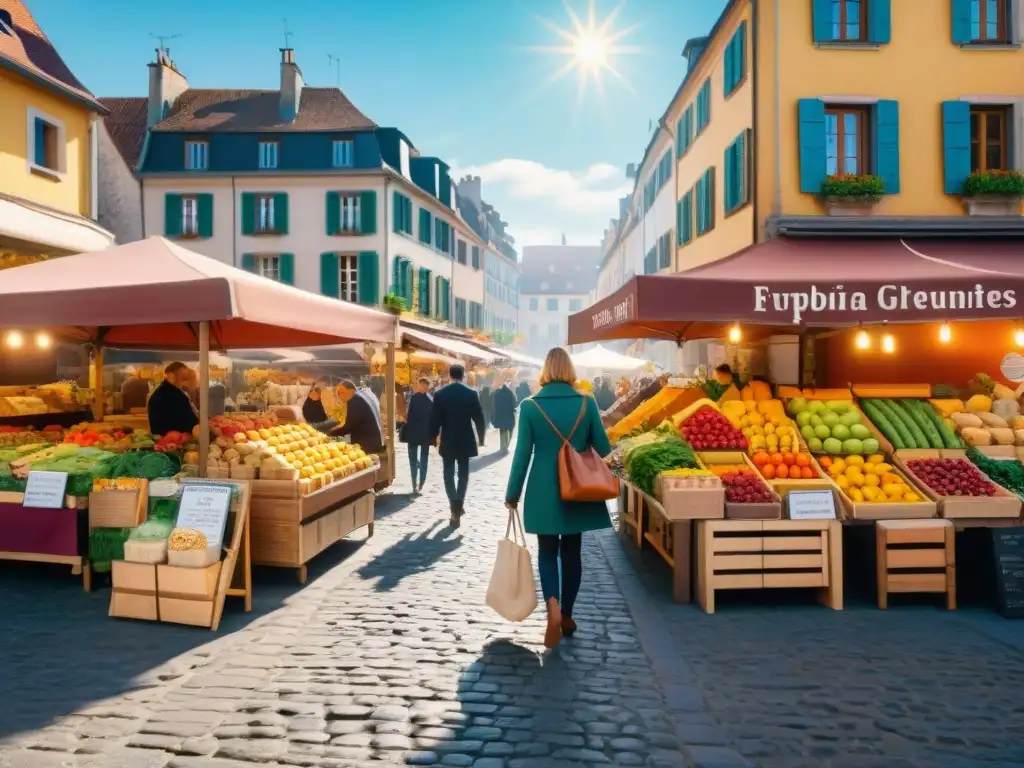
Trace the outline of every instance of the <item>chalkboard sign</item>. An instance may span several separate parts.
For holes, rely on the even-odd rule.
[[[1024,526],[1016,526],[1008,528],[992,528],[994,558],[995,562],[1000,613],[1007,618],[1024,619]]]

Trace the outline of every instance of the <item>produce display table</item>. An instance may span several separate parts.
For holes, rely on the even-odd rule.
[[[620,479],[621,492],[619,502],[621,523],[619,532],[632,538],[640,549],[646,541],[658,553],[673,570],[673,600],[678,603],[688,603],[692,601],[692,520],[673,520],[668,517],[663,506],[654,498],[624,479]]]
[[[887,609],[889,593],[945,593],[948,610],[956,609],[955,533],[952,521],[934,519],[929,520],[893,520],[879,521],[876,526],[877,595],[879,608]]]
[[[84,510],[64,508],[52,509],[23,507],[20,503],[0,502],[0,559],[46,563],[65,564],[71,566],[73,575],[82,575],[84,590],[91,590],[91,573],[87,557],[82,554],[85,549],[87,514]]]

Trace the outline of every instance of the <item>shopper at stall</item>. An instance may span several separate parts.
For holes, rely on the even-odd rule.
[[[425,482],[428,464],[429,448],[431,444],[430,427],[433,399],[428,393],[430,381],[424,376],[418,380],[416,390],[411,394],[405,423],[399,435],[400,441],[408,445],[408,452],[414,493],[421,493]]]
[[[522,405],[516,446],[505,497],[507,509],[517,510],[525,483],[523,523],[526,531],[538,535],[539,550],[538,571],[548,614],[544,645],[550,649],[558,644],[562,635],[571,636],[578,628],[571,617],[582,579],[581,544],[583,532],[612,527],[606,502],[566,502],[561,499],[558,453],[566,438],[577,452],[593,448],[602,456],[607,456],[611,449],[596,403],[589,395],[579,393],[574,387],[576,372],[568,352],[558,346],[548,353],[540,378],[541,390]]]
[[[605,411],[609,409],[615,402],[616,398],[615,394],[611,387],[610,377],[606,376],[601,376],[595,383],[594,396],[600,410]]]
[[[332,430],[330,434],[334,436],[348,436],[353,443],[357,443],[367,454],[381,451],[383,447],[383,439],[379,408],[374,395],[369,389],[358,390],[354,382],[346,379],[337,386],[338,397],[346,404],[346,419],[344,424]]]
[[[133,410],[145,408],[152,389],[151,382],[139,376],[132,376],[123,383],[121,389],[121,408],[124,413],[131,413]]]
[[[312,385],[302,406],[302,413],[305,420],[311,424],[320,424],[328,420],[328,416],[322,401],[322,391],[320,385]]]
[[[469,478],[469,459],[478,455],[478,442],[473,433],[475,425],[480,447],[484,445],[486,425],[478,394],[463,383],[465,371],[462,365],[454,364],[449,369],[450,383],[438,390],[434,398],[430,424],[431,443],[440,438],[439,451],[443,461],[444,486],[449,500],[451,513],[450,522],[453,527],[459,527],[463,513]]]
[[[150,430],[153,434],[162,435],[172,431],[190,433],[199,422],[196,410],[184,388],[195,373],[181,362],[172,362],[165,369],[165,378],[150,396],[147,407]]]
[[[515,428],[515,413],[518,406],[518,401],[515,394],[509,385],[510,381],[506,378],[495,391],[492,397],[492,425],[499,430],[500,449],[503,454],[508,453],[512,432]]]

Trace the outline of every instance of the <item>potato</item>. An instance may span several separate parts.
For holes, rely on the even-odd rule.
[[[957,426],[957,428],[962,430],[966,428],[980,428],[984,426],[984,423],[978,414],[973,413],[959,412],[952,414],[951,418]]]
[[[1004,429],[1009,427],[1008,421],[994,413],[988,412],[979,412],[973,415],[978,417],[986,427]]]
[[[1015,437],[1014,430],[1007,428],[990,428],[988,431],[994,442],[1000,445],[1013,445],[1015,441]]]
[[[968,445],[975,446],[979,446],[990,445],[992,441],[992,437],[988,430],[980,428],[970,427],[961,429],[961,435],[963,439]]]

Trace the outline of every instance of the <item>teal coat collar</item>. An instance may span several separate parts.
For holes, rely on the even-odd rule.
[[[581,394],[571,385],[563,382],[552,382],[542,387],[537,393],[532,396],[535,399],[545,399],[558,398],[577,397]]]

